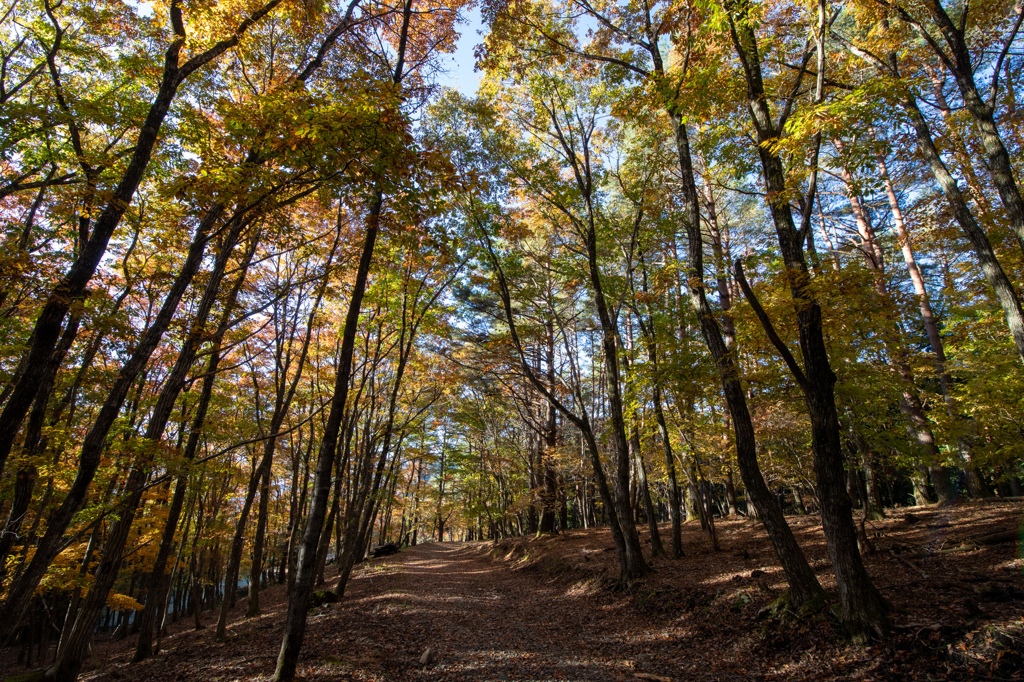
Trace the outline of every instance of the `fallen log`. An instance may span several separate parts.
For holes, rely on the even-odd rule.
[[[1021,537],[1021,530],[1009,530],[1006,531],[988,534],[975,537],[969,540],[973,542],[982,545],[990,545],[1016,541]]]
[[[375,547],[369,552],[370,556],[375,558],[379,557],[388,556],[396,553],[401,550],[397,543],[393,542],[389,542]]]

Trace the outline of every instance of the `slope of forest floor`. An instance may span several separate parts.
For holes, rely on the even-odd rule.
[[[881,680],[1024,679],[1024,520],[1020,503],[988,501],[951,506],[889,510],[889,518],[865,524],[873,549],[863,556],[876,585],[893,606],[893,637],[888,641],[860,647],[849,644],[829,610],[800,622],[777,617],[770,608],[785,588],[784,576],[760,524],[736,518],[715,521],[721,550],[712,553],[710,542],[697,523],[683,525],[684,559],[654,558],[652,575],[630,594],[618,597],[625,609],[646,615],[646,634],[634,638],[623,658],[650,662],[660,675],[672,679],[756,679],[779,680],[852,679]],[[557,537],[511,539],[498,542],[491,553],[519,570],[528,570],[564,583],[610,585],[618,572],[609,532],[601,531],[572,531]],[[835,585],[818,516],[787,517],[822,585],[836,601]],[[989,543],[992,539],[1012,533],[1015,540]],[[669,528],[662,526],[662,540],[667,541]]]
[[[846,644],[829,612],[794,623],[769,614],[768,607],[783,591],[783,577],[760,526],[744,519],[717,520],[721,551],[714,554],[698,523],[684,525],[684,559],[654,558],[652,576],[627,593],[612,588],[617,571],[608,530],[573,530],[553,537],[505,539],[496,543],[432,543],[407,549],[392,557],[368,560],[357,569],[342,601],[312,609],[299,673],[305,680],[617,680],[1020,679],[1024,668],[1024,588],[1020,540],[985,545],[985,535],[1021,531],[1022,509],[1020,503],[991,502],[897,511],[867,527],[876,551],[864,558],[876,583],[895,608],[893,638],[867,647]],[[173,624],[158,655],[140,664],[129,663],[135,638],[95,644],[93,662],[81,679],[102,681],[239,680],[270,679],[281,638],[286,594],[282,585],[261,593],[264,616],[244,619],[245,599],[235,608],[227,642],[214,641],[211,612],[202,615],[207,628],[195,631],[190,617]],[[824,587],[834,587],[817,516],[789,519]],[[428,647],[437,655],[433,663],[420,663]]]

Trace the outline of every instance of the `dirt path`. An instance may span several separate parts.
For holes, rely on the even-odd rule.
[[[593,587],[572,587],[549,578],[543,571],[515,571],[485,556],[491,543],[432,543],[406,549],[390,558],[370,560],[358,567],[341,602],[311,609],[298,674],[306,681],[450,680],[454,681],[525,680],[594,681],[643,679],[644,672],[678,680],[679,641],[650,646],[669,635],[655,633],[619,595]],[[209,611],[202,617],[209,627],[195,632],[189,622],[179,621],[165,639],[160,654],[139,664],[129,664],[132,640],[98,644],[97,668],[82,675],[82,680],[166,682],[184,680],[268,680],[272,674],[284,624],[284,585],[262,592],[263,616],[243,619],[245,600],[235,607],[226,642],[214,641]],[[427,666],[419,662],[428,646],[436,652],[436,660]]]
[[[785,588],[785,580],[760,527],[738,518],[717,523],[723,551],[711,553],[698,524],[684,528],[684,558],[653,560],[654,572],[631,596],[596,585],[617,572],[608,529],[577,530],[552,537],[509,539],[498,543],[426,544],[359,565],[342,601],[311,610],[298,674],[308,682],[359,681],[626,680],[815,682],[819,680],[1022,679],[1024,558],[1017,543],[970,545],[969,538],[1022,527],[1020,504],[976,504],[950,508],[923,508],[871,524],[878,551],[865,558],[878,587],[893,603],[893,637],[861,647],[848,643],[827,610],[804,619],[780,622],[761,617]],[[262,592],[263,616],[245,619],[245,599],[232,611],[227,642],[214,641],[211,611],[201,614],[206,628],[194,631],[190,617],[173,624],[158,656],[138,664],[129,663],[135,639],[95,643],[93,667],[80,678],[94,682],[146,682],[270,680],[282,638],[287,594],[283,584]],[[822,584],[834,590],[818,519],[804,516],[790,520]],[[437,660],[424,666],[419,659],[428,646],[436,650]],[[0,675],[29,671],[8,666],[0,658]],[[491,561],[487,551],[500,551],[506,561]]]
[[[488,544],[431,544],[405,550],[396,556],[366,567],[343,602],[332,606],[311,621],[309,632],[315,645],[306,656],[332,658],[322,644],[338,640],[318,628],[333,629],[340,619],[348,630],[334,655],[343,666],[349,653],[356,653],[353,667],[376,668],[390,679],[431,680],[631,680],[642,667],[650,673],[659,667],[648,656],[639,661],[630,657],[636,647],[629,645],[627,633],[637,627],[628,611],[615,603],[543,578],[542,572],[514,572],[484,557]],[[420,656],[428,646],[436,650],[437,658],[433,665],[420,665]]]

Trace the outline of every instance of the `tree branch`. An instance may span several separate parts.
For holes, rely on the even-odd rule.
[[[761,324],[769,339],[776,348],[785,363],[800,386],[806,390],[807,380],[803,371],[785,344],[776,332],[767,314],[756,297],[745,277],[741,259],[736,259],[734,266],[734,274],[747,300]]]
[[[989,106],[994,109],[996,97],[998,92],[998,83],[1003,63],[1020,28],[1024,19],[1024,2],[1018,1],[1017,6],[1017,18],[1010,33],[1007,37],[1004,45],[998,57],[994,68],[989,98]]]

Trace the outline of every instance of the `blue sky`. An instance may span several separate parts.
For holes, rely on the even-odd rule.
[[[483,32],[485,28],[482,23],[479,7],[475,5],[464,13],[464,22],[459,26],[461,33],[456,52],[450,55],[445,55],[443,61],[448,74],[438,74],[438,82],[443,85],[456,88],[466,96],[474,96],[479,84],[480,74],[474,72],[475,59],[474,54],[474,47],[483,41]],[[150,16],[153,12],[153,0],[136,0],[139,16]]]
[[[479,83],[480,74],[474,72],[474,47],[483,41],[481,16],[478,8],[474,7],[465,13],[465,21],[460,27],[461,33],[456,52],[450,55],[445,55],[443,61],[448,72],[447,76],[439,73],[438,80],[440,84],[456,88],[467,97],[475,94]]]

